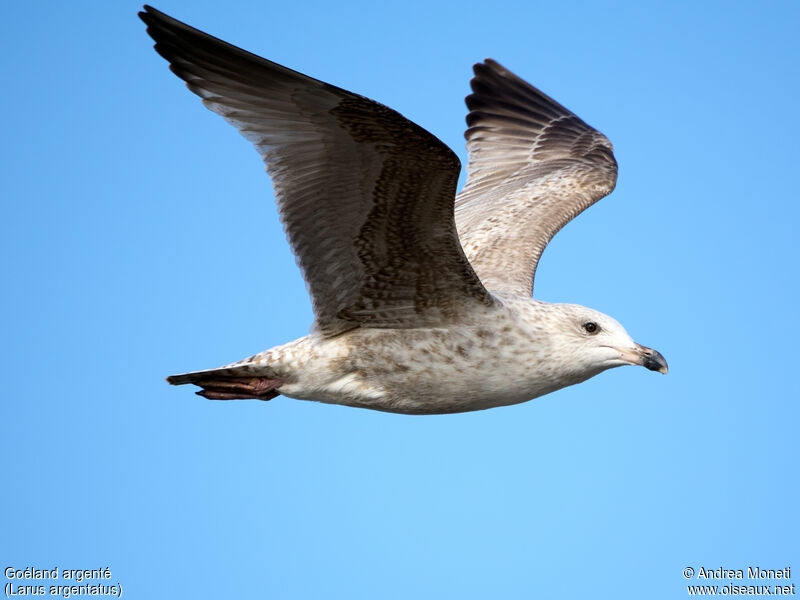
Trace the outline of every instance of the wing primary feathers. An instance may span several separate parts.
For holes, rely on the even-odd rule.
[[[493,300],[472,269],[458,240],[454,218],[454,200],[460,164],[456,155],[437,138],[393,110],[371,100],[307,76],[224,42],[146,6],[141,15],[158,53],[168,61],[173,72],[213,111],[235,126],[262,156],[273,182],[280,218],[310,291],[317,331],[332,336],[355,327],[407,328],[443,325],[476,307],[492,305]]]
[[[468,108],[466,138],[469,157],[467,182],[456,200],[456,219],[460,238],[468,258],[484,284],[491,290],[505,290],[520,294],[532,294],[536,266],[547,243],[564,225],[593,203],[611,192],[616,182],[617,166],[609,140],[570,111],[493,60],[487,59],[473,67],[475,75],[471,82],[472,93],[465,99]]]

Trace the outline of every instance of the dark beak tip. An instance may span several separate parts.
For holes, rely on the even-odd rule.
[[[643,366],[648,369],[653,371],[657,371],[663,374],[668,374],[668,365],[664,357],[657,351],[651,350],[652,354],[644,357]]]

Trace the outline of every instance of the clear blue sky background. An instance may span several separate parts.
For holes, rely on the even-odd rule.
[[[210,402],[162,381],[170,373],[217,366],[305,334],[312,319],[307,295],[276,217],[269,181],[253,148],[170,74],[136,16],[138,3],[126,2],[6,2],[0,28],[2,140],[0,151],[2,309],[2,567],[110,568],[128,598],[454,598],[684,598],[686,566],[793,568],[798,584],[798,348],[798,78],[800,11],[797,3],[420,2],[386,3],[161,1],[156,7],[215,35],[295,69],[380,100],[436,134],[466,159],[462,135],[471,64],[490,55],[573,110],[612,139],[621,170],[617,190],[561,232],[543,255],[536,290],[541,300],[582,303],[616,316],[639,342],[660,349],[670,362],[669,376],[626,367],[520,406],[453,416],[409,417],[294,401]]]

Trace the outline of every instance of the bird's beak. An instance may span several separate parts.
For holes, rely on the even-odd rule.
[[[633,350],[616,348],[620,353],[623,360],[631,364],[644,366],[645,368],[665,374],[668,372],[668,366],[664,357],[656,350],[637,344],[636,343]]]

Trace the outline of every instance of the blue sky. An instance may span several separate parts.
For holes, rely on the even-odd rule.
[[[686,3],[530,2],[278,3],[165,0],[156,8],[260,55],[390,105],[449,144],[464,162],[464,102],[473,63],[491,56],[577,113],[612,139],[621,168],[617,190],[559,233],[542,257],[536,282],[540,300],[582,303],[615,316],[638,341],[661,350],[671,365],[668,377],[627,367],[519,406],[461,415],[410,417],[295,401],[209,402],[162,381],[167,374],[221,365],[305,334],[312,319],[305,289],[281,230],[260,159],[246,141],[190,94],[151,47],[133,2],[9,3],[0,26],[3,133],[0,161],[2,271],[3,434],[2,567],[109,568],[129,598],[681,598],[687,595],[683,568],[800,567],[798,544],[797,221],[799,6],[795,3]]]

